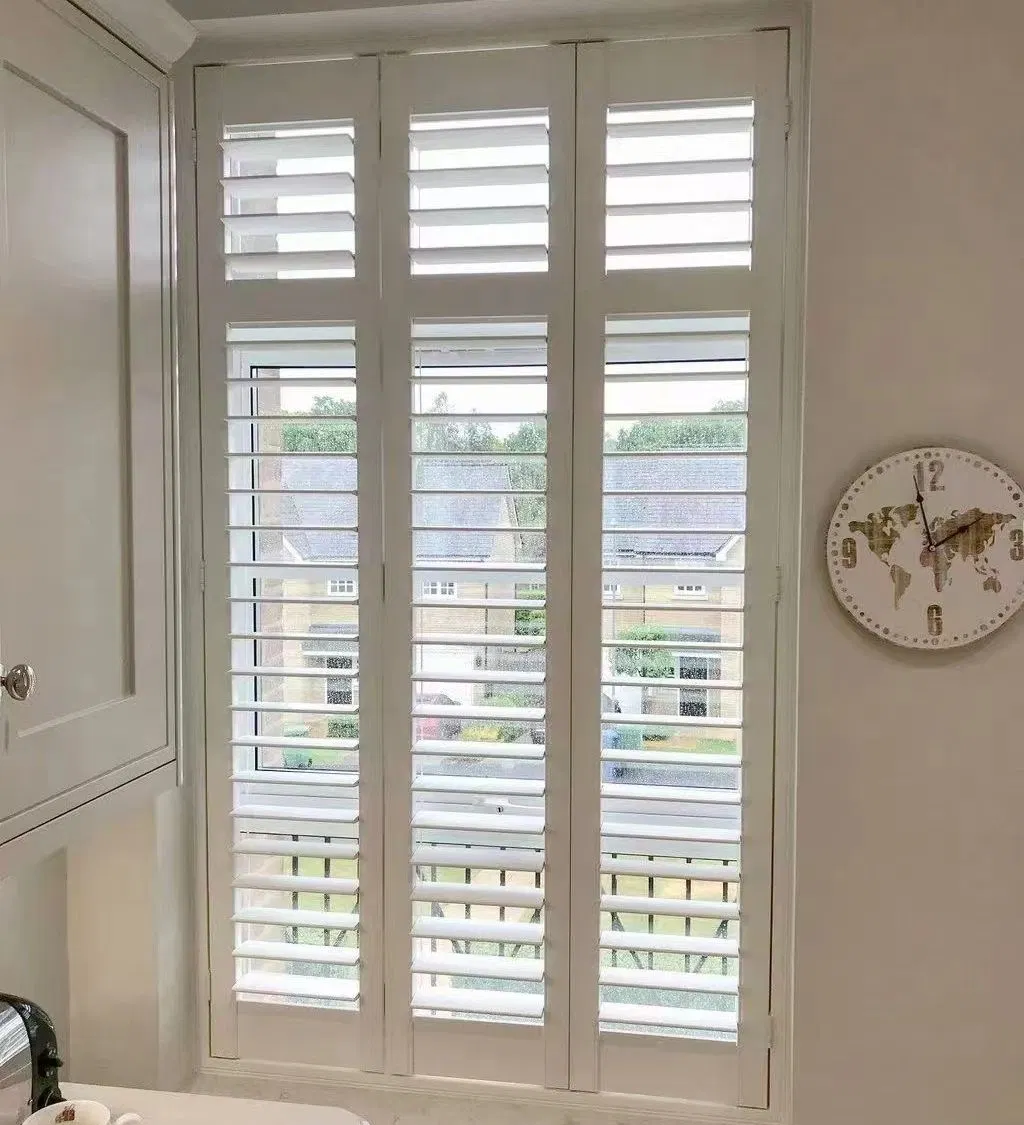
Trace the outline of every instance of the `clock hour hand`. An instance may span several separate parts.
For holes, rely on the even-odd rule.
[[[940,547],[969,529],[979,523],[985,516],[981,516],[967,524],[960,527],[945,536],[934,544],[934,549]]]
[[[937,545],[933,540],[931,531],[924,507],[923,497],[921,493],[916,474],[914,477],[916,502],[920,510],[926,534],[928,546],[929,550],[934,551]]]

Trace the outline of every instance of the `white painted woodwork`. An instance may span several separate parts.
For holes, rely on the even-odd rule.
[[[167,396],[165,378],[165,227],[161,80],[142,60],[131,65],[36,0],[8,0],[0,11],[0,151],[4,172],[0,185],[0,353],[4,358],[0,428],[0,657],[5,666],[27,661],[38,673],[35,694],[24,703],[0,699],[0,843],[173,759],[169,721]]]

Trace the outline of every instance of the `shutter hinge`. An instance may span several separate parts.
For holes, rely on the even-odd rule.
[[[776,567],[776,584],[773,599],[777,605],[782,600],[783,592],[783,571],[781,567]]]
[[[205,559],[200,561],[199,568],[199,584],[201,592],[205,593],[206,587],[206,564]]]
[[[784,134],[787,141],[790,136],[792,121],[792,111],[793,107],[792,98],[787,96],[785,106],[785,121]]]
[[[191,157],[193,165],[197,164],[198,158],[198,139],[197,132],[194,128],[191,132]]]
[[[764,1018],[751,1021],[745,1028],[743,1036],[744,1045],[748,1045],[757,1050],[771,1050],[776,1044],[776,1018],[769,1013]]]

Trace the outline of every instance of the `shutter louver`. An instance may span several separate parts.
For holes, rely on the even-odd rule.
[[[351,122],[339,121],[282,126],[264,125],[227,127],[223,143],[223,215],[227,280],[352,277],[355,269],[354,129]]]
[[[544,1012],[545,651],[547,343],[544,323],[490,321],[470,323],[416,323],[413,332],[413,753],[412,788],[413,1008],[415,1015],[538,1023]]]
[[[506,113],[414,116],[409,133],[410,229],[411,270],[415,274],[513,273],[547,271],[548,263],[548,125],[545,113]]]
[[[732,1039],[737,1028],[738,881],[743,663],[743,575],[745,515],[748,321],[745,316],[613,318],[607,322],[605,356],[601,754],[601,918],[600,1019],[602,1028]]]
[[[228,481],[232,716],[236,994],[243,998],[357,1008],[359,1001],[359,688],[355,342],[352,327],[266,326],[229,330],[228,425]],[[342,579],[351,594],[328,595],[328,582]]]
[[[716,266],[751,266],[753,160],[752,155],[753,105],[749,100],[718,105],[673,103],[663,105],[610,107],[607,118],[606,270],[689,268]]]

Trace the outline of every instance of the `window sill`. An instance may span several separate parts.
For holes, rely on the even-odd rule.
[[[375,1125],[468,1125],[521,1125],[526,1112],[531,1125],[628,1125],[638,1125],[663,1120],[682,1125],[777,1125],[785,1120],[779,1113],[666,1098],[631,1095],[566,1092],[536,1087],[417,1076],[386,1076],[351,1070],[290,1066],[269,1067],[266,1063],[209,1058],[192,1086],[193,1093],[343,1107]]]

